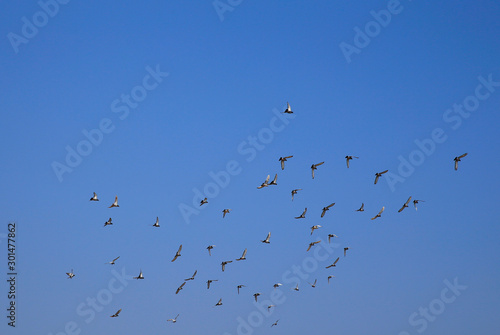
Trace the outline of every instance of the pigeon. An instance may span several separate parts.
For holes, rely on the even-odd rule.
[[[93,197],[89,199],[91,200],[89,201],[99,201],[99,198],[98,200],[97,196],[95,192],[93,192]]]
[[[361,207],[355,211],[363,212],[364,210],[364,203],[362,203]]]
[[[187,283],[184,281],[177,289],[175,294],[178,294],[183,288],[183,286]]]
[[[315,225],[311,227],[311,234],[309,235],[312,235],[314,231],[314,230],[318,229],[322,227],[321,225]]]
[[[174,262],[177,258],[181,256],[180,251],[181,253],[182,248],[182,244],[181,244],[178,249],[178,250],[175,255],[171,262]]]
[[[119,207],[118,202],[118,198],[119,197],[115,196],[115,200],[113,204],[112,202],[112,205],[107,208],[118,207]]]
[[[408,207],[409,202],[410,202],[412,197],[410,196],[400,209],[399,208],[398,212],[402,212],[406,207]]]
[[[278,324],[279,319],[275,321],[271,326],[271,327],[279,325]]]
[[[336,204],[334,203],[331,204],[325,207],[323,207],[321,217],[325,217],[324,216],[326,212],[327,211],[333,206]]]
[[[110,316],[111,317],[118,317],[120,313],[122,310],[123,309],[119,309],[116,313]]]
[[[322,241],[317,241],[315,242],[311,242],[309,245],[307,250],[305,251],[308,251],[315,245],[321,242]]]
[[[292,156],[288,156],[284,157],[280,157],[279,160],[281,163],[281,169],[284,170],[285,166],[285,161],[286,163],[287,159],[294,157]]]
[[[144,277],[142,271],[143,270],[140,270],[140,274],[136,277],[133,277],[133,279],[144,279]]]
[[[305,215],[307,211],[307,208],[305,208],[305,209],[301,215],[297,217],[294,218],[296,219],[300,219],[305,218]]]
[[[317,287],[316,286],[317,280],[316,278],[313,284],[309,283],[312,287],[313,288]]]
[[[239,293],[241,288],[246,287],[245,285],[239,285],[238,284],[237,289],[238,295]]]
[[[226,264],[228,264],[232,262],[233,261],[224,261],[221,263],[222,267],[222,270],[224,273],[225,269]]]
[[[266,239],[261,241],[262,243],[266,243],[268,244],[271,242],[269,241],[271,234],[271,233],[270,231],[267,235]]]
[[[349,247],[345,247],[344,250],[344,257],[346,257],[346,253],[348,249],[349,251]]]
[[[336,267],[336,263],[339,261],[339,257],[337,257],[337,258],[332,264],[325,267],[326,268]]]
[[[460,156],[454,158],[455,166],[454,164],[454,169],[457,170],[458,170],[458,162],[462,160],[460,159],[465,157],[466,156],[467,156],[468,153],[464,153],[466,154],[463,154]]]
[[[283,285],[281,283],[277,283],[273,285],[274,290],[275,289],[280,287],[281,286]]]
[[[73,272],[73,269],[71,269],[71,272],[67,273],[66,273],[68,277],[67,279],[71,279],[76,276],[75,275]]]
[[[413,200],[413,205],[414,203],[415,210],[417,210],[417,204],[420,202],[426,202],[423,200]]]
[[[290,105],[287,101],[287,109],[282,113],[285,113],[292,114],[293,112],[291,109]]]
[[[221,212],[223,212],[223,218],[225,218],[225,215],[229,213],[230,213],[231,209],[225,209]]]
[[[353,159],[354,158],[358,159],[360,157],[346,155],[345,157],[347,166],[348,169],[349,167],[349,161]]]
[[[262,295],[260,294],[262,293],[257,293],[253,294],[253,295],[256,302],[258,301],[258,296]]]
[[[380,172],[375,174],[376,177],[375,178],[374,184],[378,184],[377,183],[379,179],[379,177],[380,177],[387,172],[389,171],[387,170]]]
[[[239,258],[235,260],[237,261],[246,260],[247,247],[243,252],[242,256]]]
[[[116,260],[117,260],[121,257],[119,256],[117,257],[111,261],[107,263],[104,264],[107,264],[114,265]]]
[[[331,275],[330,275],[327,277],[328,283],[329,284],[330,283],[330,279],[336,277]]]
[[[268,181],[269,183],[270,175],[268,175],[265,181],[259,186],[256,188],[260,189],[264,187],[265,187],[269,186]]]
[[[373,220],[377,218],[381,217],[382,212],[383,212],[385,208],[384,205],[377,215],[370,219]]]
[[[277,185],[277,175],[276,173],[274,179],[267,185]]]
[[[214,245],[209,245],[206,249],[208,250],[209,254],[210,257],[211,255],[211,249],[212,249],[216,246]]]
[[[321,162],[316,164],[311,165],[312,174],[312,178],[313,180],[315,175],[314,172],[317,168],[317,166],[319,166],[323,164],[325,162]]]
[[[219,306],[222,305],[222,298],[220,298],[218,302],[217,302],[215,306]]]
[[[153,227],[160,227],[159,223],[159,219],[157,216],[156,221],[153,225]]]
[[[112,225],[113,223],[112,222],[112,218],[109,218],[108,221],[107,220],[104,224],[104,228],[105,227],[108,225]]]
[[[210,287],[210,285],[213,281],[214,282],[219,280],[207,280],[207,289],[211,288]]]
[[[197,273],[197,271],[196,269],[194,273],[190,278],[186,279],[185,280],[185,281],[194,280]]]
[[[299,191],[303,189],[295,189],[291,191],[292,198],[292,202],[294,199],[294,195],[297,194],[298,190]]]
[[[333,238],[338,237],[337,235],[333,234],[328,234],[328,243],[332,242],[331,241],[332,236]]]
[[[268,305],[267,308],[268,312],[272,307],[275,307],[275,305]]]
[[[204,205],[204,204],[208,203],[207,197],[204,198],[204,199],[200,201],[200,206]]]
[[[292,290],[299,291],[299,284],[297,284],[295,288],[292,288]]]
[[[179,318],[179,313],[175,318],[171,319],[168,319],[167,322],[169,322],[176,323],[177,321],[178,316]]]

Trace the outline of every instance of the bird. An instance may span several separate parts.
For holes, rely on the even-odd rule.
[[[115,196],[115,200],[113,204],[112,202],[112,205],[107,208],[118,207],[119,207],[118,202],[118,198],[119,197]]]
[[[377,183],[379,179],[379,177],[380,177],[387,172],[389,171],[387,170],[380,172],[375,174],[376,177],[375,178],[374,184],[378,184]]]
[[[110,316],[111,317],[118,317],[120,313],[122,310],[123,309],[119,309],[116,313]]]
[[[295,189],[291,191],[292,198],[292,202],[294,199],[294,195],[297,194],[298,190],[299,191],[303,189]]]
[[[256,302],[258,301],[258,296],[262,295],[260,294],[262,293],[257,293],[253,294],[253,295]]]
[[[339,257],[337,257],[337,258],[332,264],[325,267],[325,268],[336,267],[336,263],[339,261]]]
[[[223,211],[223,218],[225,218],[225,215],[229,213],[230,213],[231,209],[223,209],[222,213]]]
[[[325,162],[321,162],[316,164],[311,165],[312,174],[312,178],[313,180],[315,175],[314,172],[317,168],[317,167],[323,164]]]
[[[171,262],[174,262],[177,258],[181,256],[180,251],[181,253],[182,248],[182,244],[181,244],[178,249],[178,250],[175,255]]]
[[[117,257],[111,261],[107,263],[104,264],[107,264],[114,265],[116,260],[117,260],[121,257],[119,256]]]
[[[344,257],[346,257],[346,253],[348,249],[349,251],[349,247],[344,247]]]
[[[292,288],[292,290],[299,291],[299,285],[298,282],[295,288]]]
[[[316,278],[315,281],[312,283],[314,284],[312,284],[308,282],[312,287],[313,288],[317,287],[316,286],[317,280]]]
[[[167,322],[171,322],[170,321],[173,323],[176,323],[177,321],[178,316],[179,318],[179,313],[175,318],[172,319],[168,319]]]
[[[322,227],[321,225],[315,225],[311,227],[311,234],[309,235],[312,235],[314,231],[314,230],[318,229]]]
[[[239,258],[235,260],[237,261],[246,260],[247,247],[246,249],[245,247],[245,251],[244,249],[242,256]]]
[[[268,305],[267,308],[268,312],[270,310],[268,309],[272,309],[270,308],[275,307],[275,305]]]
[[[186,279],[185,280],[185,281],[194,280],[197,273],[197,271],[196,269],[194,273],[190,278]]]
[[[244,285],[238,285],[237,288],[238,295],[240,291],[239,290],[244,287],[247,287]]]
[[[260,189],[264,187],[265,187],[269,186],[268,181],[269,183],[270,175],[268,175],[264,182],[259,186],[256,188]]]
[[[348,169],[349,167],[349,161],[353,159],[354,158],[358,159],[360,157],[346,155],[345,157],[347,166]]]
[[[278,288],[283,285],[280,283],[275,283],[273,286],[274,289]]]
[[[303,212],[300,216],[294,218],[297,219],[305,218],[305,215],[307,211],[307,208],[305,208]]]
[[[95,192],[93,192],[93,197],[89,199],[91,200],[89,201],[99,201],[99,200]]]
[[[233,262],[231,261],[224,261],[220,264],[222,265],[222,270],[224,273],[225,269],[226,264]]]
[[[277,185],[277,175],[276,173],[274,179],[267,185]]]
[[[220,298],[218,302],[217,302],[215,306],[219,306],[222,305],[222,298]]]
[[[361,207],[355,211],[363,212],[364,210],[364,203],[362,203]]]
[[[333,234],[328,234],[328,243],[332,242],[331,241],[332,236],[333,238],[338,237],[337,235]]]
[[[330,283],[330,279],[336,277],[331,275],[330,275],[327,277],[328,283],[329,284]]]
[[[209,245],[206,249],[208,250],[209,254],[210,257],[211,255],[211,249],[212,249],[216,246],[214,245]]]
[[[67,279],[71,279],[76,276],[75,275],[73,272],[73,269],[70,269],[72,270],[68,273],[66,273],[68,277]]]
[[[186,283],[186,281],[184,281],[177,289],[175,294],[178,294],[183,288],[183,287]]]
[[[113,223],[112,222],[112,218],[109,218],[108,221],[107,220],[104,224],[104,228],[105,227],[108,225],[112,225]]]
[[[204,204],[208,203],[207,197],[204,198],[204,199],[200,201],[200,206],[204,205]]]
[[[261,240],[262,243],[266,243],[268,244],[271,242],[269,241],[271,234],[271,233],[270,231],[267,235],[266,239],[265,240]]]
[[[457,170],[458,170],[458,162],[462,160],[460,159],[465,157],[466,156],[467,156],[468,153],[464,153],[466,154],[463,154],[460,156],[454,158],[455,166],[454,164],[454,169]]]
[[[325,207],[323,207],[321,217],[325,217],[324,216],[326,212],[327,211],[333,206],[336,204],[334,203],[331,204]]]
[[[278,324],[279,319],[275,321],[271,326],[271,327],[279,325]]]
[[[291,109],[290,105],[287,101],[287,109],[282,113],[285,113],[292,114],[293,112]]]
[[[377,218],[381,217],[382,212],[383,212],[385,208],[384,205],[377,215],[370,219],[373,220]]]
[[[140,273],[137,277],[133,277],[133,279],[144,279],[143,272],[142,274],[142,270],[141,268]]]
[[[290,156],[280,157],[279,160],[281,163],[281,169],[284,170],[285,166],[285,162],[288,161],[286,160],[293,157],[293,155]]]
[[[308,251],[315,245],[321,242],[322,241],[317,241],[315,242],[311,242],[309,245],[307,250],[305,251]]]
[[[410,196],[400,209],[399,208],[398,212],[402,212],[406,207],[408,207],[409,202],[410,202],[412,197]]]
[[[159,223],[159,219],[157,216],[156,221],[153,225],[153,227],[160,227]]]
[[[212,282],[219,281],[217,280],[207,280],[207,289],[210,289],[210,286]]]
[[[417,210],[417,204],[420,202],[426,202],[423,200],[413,200],[413,205],[414,203],[415,210]]]

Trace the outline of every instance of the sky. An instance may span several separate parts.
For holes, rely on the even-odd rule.
[[[492,0],[468,1],[256,1],[234,0],[206,1],[107,1],[43,0],[0,3],[0,89],[1,95],[0,234],[2,334],[325,334],[495,334],[500,294],[499,220],[496,211],[499,166],[500,46],[500,3]],[[15,275],[8,268],[9,223],[14,223]],[[256,189],[268,177],[278,174],[277,185]],[[397,212],[410,196],[421,202]],[[197,276],[176,295],[176,289],[197,270]],[[453,158],[468,152],[455,171]],[[281,171],[279,157],[293,155]],[[311,179],[311,164],[323,162]],[[375,172],[387,171],[374,186]],[[321,219],[322,207],[336,203]],[[346,166],[345,155],[359,156]],[[182,243],[181,258],[171,261]],[[246,261],[234,261],[247,249]],[[220,262],[231,260],[224,273]],[[283,113],[289,101],[293,114]],[[119,207],[109,208],[117,195]],[[270,244],[260,243],[271,232]],[[293,219],[307,209],[305,219]],[[132,279],[142,270],[144,280]],[[215,244],[210,257],[205,247]],[[217,280],[207,291],[206,281]],[[96,191],[99,201],[88,201]],[[292,201],[290,192],[301,188]],[[339,257],[336,267],[325,269]],[[232,209],[223,219],[222,209]],[[109,318],[120,308],[119,318]],[[370,221],[384,207],[381,217]],[[103,227],[110,217],[114,225]],[[179,314],[176,323],[166,322]],[[328,234],[338,235],[328,243]],[[307,251],[313,241],[322,241]],[[311,234],[311,226],[322,225]],[[114,265],[105,264],[120,256]],[[158,216],[160,227],[152,226]],[[76,277],[66,278],[72,269]],[[355,211],[364,203],[364,212]]]

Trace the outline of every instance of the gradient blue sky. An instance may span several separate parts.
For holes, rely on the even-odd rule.
[[[1,159],[0,234],[7,233],[7,222],[17,221],[18,272],[17,329],[6,326],[7,282],[0,284],[1,334],[59,334],[72,321],[81,334],[236,334],[240,319],[256,313],[252,293],[259,292],[267,300],[275,282],[282,282],[284,301],[252,332],[256,334],[334,333],[339,334],[457,334],[496,334],[500,292],[499,244],[500,232],[495,190],[499,189],[499,121],[500,87],[480,90],[482,94],[490,93],[466,119],[446,110],[474,96],[481,77],[500,82],[500,4],[496,1],[400,1],[400,12],[348,63],[339,46],[342,42],[354,45],[355,27],[363,29],[373,18],[370,12],[387,9],[388,1],[243,1],[219,17],[211,1],[148,1],[146,5],[135,2],[70,1],[59,6],[58,13],[15,50],[9,40],[10,32],[22,36],[23,16],[31,22],[41,8],[37,1],[1,2],[0,125]],[[384,177],[374,186],[374,173],[386,169],[397,174],[401,157],[407,160],[418,148],[414,141],[428,139],[437,128],[446,137],[405,180],[391,187]],[[309,281],[319,280],[314,290],[302,279],[297,293],[288,271],[313,257],[306,245],[331,233],[338,234],[333,253],[309,274]],[[75,149],[85,138],[82,131],[96,128],[108,118],[113,128],[82,162],[58,179],[52,167],[54,162],[65,164],[67,146]],[[213,180],[208,173],[225,170],[228,162],[237,161],[240,172],[204,206],[186,222],[179,208],[192,205],[195,189],[201,190]],[[102,292],[114,278],[111,269],[136,276],[141,268],[146,280],[130,282],[87,322],[89,316],[78,312],[78,306]],[[440,298],[446,280],[455,280],[468,287],[423,329],[423,316],[409,322],[410,316]],[[113,102],[142,84],[150,66],[170,74],[121,120],[125,104]],[[264,133],[289,100],[296,116],[250,159],[248,137]],[[268,174],[278,173],[278,186],[256,190]],[[247,261],[231,263],[223,274],[219,262],[239,257],[248,248]],[[426,202],[396,213],[410,195]],[[6,242],[0,235],[2,277],[6,278]],[[197,277],[175,296],[176,288],[197,269]],[[470,153],[454,172],[452,158],[466,152]],[[347,153],[361,157],[346,168],[344,157]],[[294,155],[281,172],[278,157]],[[181,259],[170,262],[180,243],[184,246]],[[323,161],[312,181],[309,165]],[[320,219],[321,208],[333,202],[337,205]],[[208,278],[220,280],[208,292],[205,283]],[[323,268],[340,255],[341,259],[335,269]],[[311,237],[309,228],[316,224],[324,226]],[[107,209],[118,194],[120,208]],[[308,206],[306,220],[293,220]],[[121,255],[114,268],[103,263]],[[210,258],[205,249],[208,244],[217,245]],[[73,269],[77,277],[69,281],[64,273]],[[303,188],[291,203],[290,190]],[[271,245],[259,243],[271,231]],[[370,220],[384,205],[382,218]],[[87,201],[95,191],[101,202]],[[116,224],[102,228],[109,216]],[[165,322],[180,313],[177,324]],[[108,317],[122,307],[120,318]],[[344,246],[350,246],[347,257],[341,257]],[[365,213],[354,212],[364,201]],[[236,284],[247,285],[237,296]],[[158,215],[161,228],[151,227]],[[326,282],[328,274],[336,275],[329,286]],[[223,208],[233,211],[222,220]],[[224,306],[211,307],[222,297]],[[269,328],[276,319],[281,319],[277,327]]]

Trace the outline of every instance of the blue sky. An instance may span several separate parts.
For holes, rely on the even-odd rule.
[[[6,224],[17,221],[17,330],[7,325],[7,283],[1,284],[2,334],[96,334],[123,333],[226,334],[309,333],[390,334],[495,333],[500,288],[499,221],[495,211],[500,142],[497,132],[500,91],[499,3],[495,1],[364,1],[352,2],[260,1],[130,2],[67,1],[1,3],[0,92],[2,158],[0,178],[2,273],[7,278]],[[271,315],[254,304],[253,293],[260,292],[259,302],[275,299]],[[278,173],[278,185],[257,189],[267,176]],[[248,247],[247,261],[229,263],[222,273],[220,262],[240,257]],[[176,296],[175,289],[197,269],[199,274]],[[397,212],[409,196],[424,202]],[[313,181],[309,166],[324,161]],[[374,173],[388,169],[388,173],[374,186]],[[452,158],[467,152],[455,172]],[[321,219],[321,208],[333,202],[337,204]],[[281,172],[278,157],[292,155]],[[197,193],[208,197],[210,202],[200,208]],[[184,244],[180,259],[170,262],[180,244]],[[358,156],[347,170],[344,155]],[[219,279],[209,291],[205,288],[207,279]],[[289,101],[295,114],[281,114]],[[120,208],[107,208],[118,195]],[[381,219],[369,220],[385,205]],[[290,190],[302,187],[292,203]],[[92,192],[97,192],[100,202],[89,202]],[[68,149],[81,156],[68,161]],[[65,273],[73,269],[77,277],[67,280]],[[339,256],[337,268],[324,269]],[[142,269],[145,280],[131,280]],[[323,240],[307,253],[309,242]],[[259,242],[272,232],[270,245]],[[306,219],[294,220],[307,207]],[[180,313],[177,324],[165,322]],[[211,258],[205,247],[215,243]],[[310,236],[311,225],[323,226]],[[121,307],[120,318],[108,318]],[[327,234],[339,235],[328,245]],[[120,255],[115,265],[103,264]],[[346,55],[345,45],[358,51]],[[222,220],[223,208],[233,210]],[[115,224],[102,227],[110,216]],[[158,216],[161,228],[151,227]],[[365,212],[354,212],[364,202]],[[318,278],[316,289],[307,284]],[[223,306],[212,307],[222,297]],[[237,294],[236,285],[247,285]],[[274,292],[276,281],[284,285]],[[291,290],[298,281],[300,292]]]

